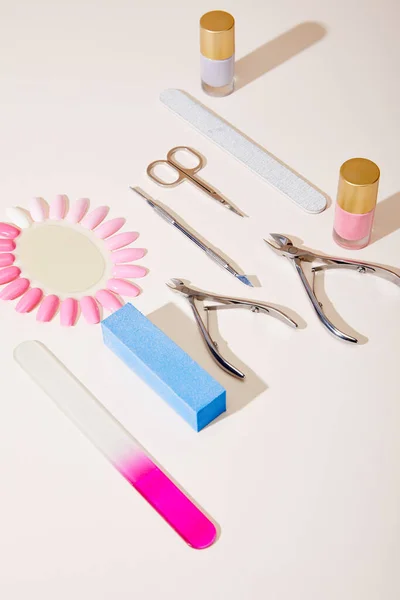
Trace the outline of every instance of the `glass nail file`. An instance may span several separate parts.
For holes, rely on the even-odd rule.
[[[35,341],[25,341],[14,349],[14,358],[22,368],[56,404],[61,410],[87,437],[103,454],[124,477],[150,504],[181,537],[193,548],[201,549],[209,546],[216,540],[216,529],[214,525],[152,460],[142,447],[64,365],[42,343]]]
[[[232,126],[226,121],[204,106],[194,98],[179,89],[168,89],[161,92],[160,99],[163,104],[202,134],[212,141],[286,196],[302,209],[309,213],[316,214],[321,212],[326,208],[327,202],[325,195],[301,176]]]
[[[134,187],[130,186],[131,190],[143,197],[146,201],[154,210],[162,218],[180,231],[202,250],[209,257],[220,266],[234,276],[240,281],[248,286],[253,287],[253,285],[246,275],[242,275],[237,271],[220,255],[210,248],[186,228],[183,224],[176,220],[172,214],[171,214],[139,187]]]

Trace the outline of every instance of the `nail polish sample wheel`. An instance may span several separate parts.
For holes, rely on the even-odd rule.
[[[130,279],[142,278],[148,273],[146,268],[129,263],[144,257],[145,249],[128,247],[140,235],[136,232],[120,232],[126,220],[119,217],[105,220],[109,210],[107,206],[101,206],[89,212],[89,199],[81,198],[71,205],[65,195],[59,194],[50,205],[41,197],[35,197],[30,201],[30,212],[18,207],[8,208],[7,215],[14,224],[0,222],[0,287],[0,299],[7,300],[19,299],[15,309],[20,313],[28,313],[38,308],[36,318],[40,322],[49,322],[60,312],[60,324],[67,327],[75,325],[81,312],[88,324],[100,323],[102,308],[112,313],[123,305],[121,297],[127,296],[133,298],[142,292]]]

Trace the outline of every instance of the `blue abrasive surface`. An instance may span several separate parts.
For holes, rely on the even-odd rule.
[[[102,327],[104,343],[133,371],[138,375],[156,392],[182,417],[198,432],[226,410],[226,390],[183,350],[131,304],[128,303],[102,321]]]

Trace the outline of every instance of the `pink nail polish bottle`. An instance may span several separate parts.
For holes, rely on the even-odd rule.
[[[235,40],[235,31],[234,33],[235,22],[233,16],[226,12],[218,10],[209,12],[203,15],[200,20],[200,63],[202,88],[208,95],[220,97],[226,96],[233,92],[234,88]]]
[[[370,240],[379,185],[380,171],[377,165],[368,159],[360,158],[354,158],[347,161],[341,166],[333,232],[333,239],[340,246],[349,249],[360,249],[368,245]]]

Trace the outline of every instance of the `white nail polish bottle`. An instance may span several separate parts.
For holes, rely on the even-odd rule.
[[[203,90],[209,95],[220,97],[228,95],[233,92],[234,88],[235,37],[234,32],[235,22],[233,16],[226,12],[222,11],[212,11],[203,15],[200,20],[200,58],[201,80]]]

